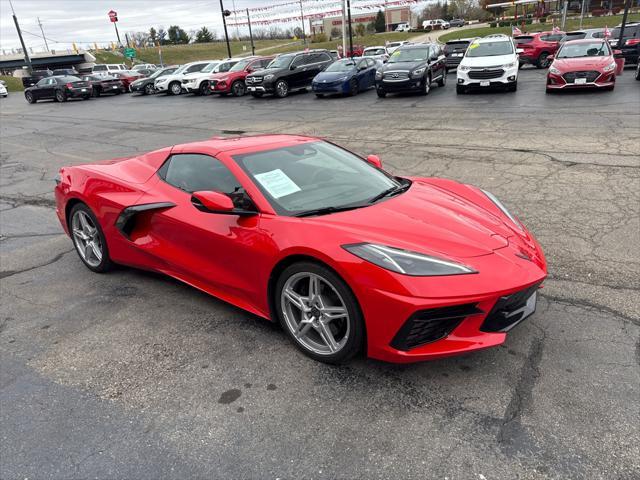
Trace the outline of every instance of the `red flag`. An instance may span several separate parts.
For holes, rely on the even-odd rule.
[[[553,33],[559,33],[560,31],[559,27],[555,26],[554,26],[552,30]]]
[[[607,26],[605,24],[604,31],[604,36],[605,38],[609,38],[611,35],[611,33]]]
[[[512,26],[512,36],[518,35],[522,35],[522,31],[516,26]]]

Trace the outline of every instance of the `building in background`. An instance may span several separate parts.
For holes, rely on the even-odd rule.
[[[413,13],[408,6],[401,6],[397,7],[388,7],[385,16],[387,27],[387,31],[393,30],[400,24],[405,23],[409,23],[412,29],[417,27],[417,14]],[[321,19],[310,19],[309,24],[309,28],[312,35],[323,33],[330,36],[333,29],[342,29],[342,16],[337,16],[325,17]],[[352,24],[352,28],[361,23],[366,25],[375,21],[377,11],[370,11],[370,12],[351,14]]]

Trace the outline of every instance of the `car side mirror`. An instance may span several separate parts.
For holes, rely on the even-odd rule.
[[[200,191],[192,193],[191,202],[195,208],[203,212],[208,213],[225,214],[230,215],[249,216],[256,215],[257,211],[246,210],[235,208],[232,199],[225,194],[214,191]]]
[[[291,65],[290,68],[291,71],[296,70],[297,66],[295,65]]]
[[[553,55],[550,55],[546,58],[551,62],[555,59],[555,55],[551,54]]]
[[[382,169],[382,163],[380,158],[376,155],[370,155],[366,157],[366,161],[375,167],[379,169]]]
[[[520,48],[516,48],[516,53],[519,54],[523,53],[524,51],[524,49]]]
[[[367,66],[365,65],[360,65],[358,68],[359,71],[362,71],[367,69]]]

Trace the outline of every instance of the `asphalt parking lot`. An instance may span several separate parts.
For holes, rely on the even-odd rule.
[[[1,125],[0,267],[1,273],[0,357],[0,478],[424,478],[455,479],[574,478],[635,479],[640,478],[640,99],[640,84],[627,69],[613,92],[544,95],[544,70],[522,69],[518,92],[455,95],[453,73],[446,88],[434,88],[428,97],[405,95],[379,99],[373,90],[352,98],[317,99],[307,92],[280,99],[121,96],[70,102],[27,104],[18,92],[0,101]],[[378,153],[388,170],[397,174],[450,177],[491,190],[524,220],[544,247],[550,270],[536,314],[510,333],[505,346],[461,357],[402,367],[360,358],[344,367],[331,367],[303,357],[277,327],[175,281],[125,267],[105,275],[95,275],[82,265],[54,215],[53,180],[59,166],[130,155],[211,136],[276,132],[320,135],[362,154]]]

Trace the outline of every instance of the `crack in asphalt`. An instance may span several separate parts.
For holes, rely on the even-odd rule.
[[[618,310],[597,303],[579,299],[571,299],[555,295],[539,292],[539,295],[551,301],[558,303],[581,308],[592,309],[611,314],[626,322],[631,323],[637,326],[640,326],[640,318],[634,318]]]
[[[36,206],[52,208],[56,208],[56,203],[53,199],[26,195],[21,194],[19,195],[0,195],[0,202],[3,202],[9,204],[14,208],[22,206]]]
[[[0,279],[4,279],[13,276],[27,272],[44,267],[51,265],[57,262],[63,258],[63,256],[75,250],[72,247],[72,249],[62,252],[58,254],[52,259],[46,262],[19,270],[0,271]]]

